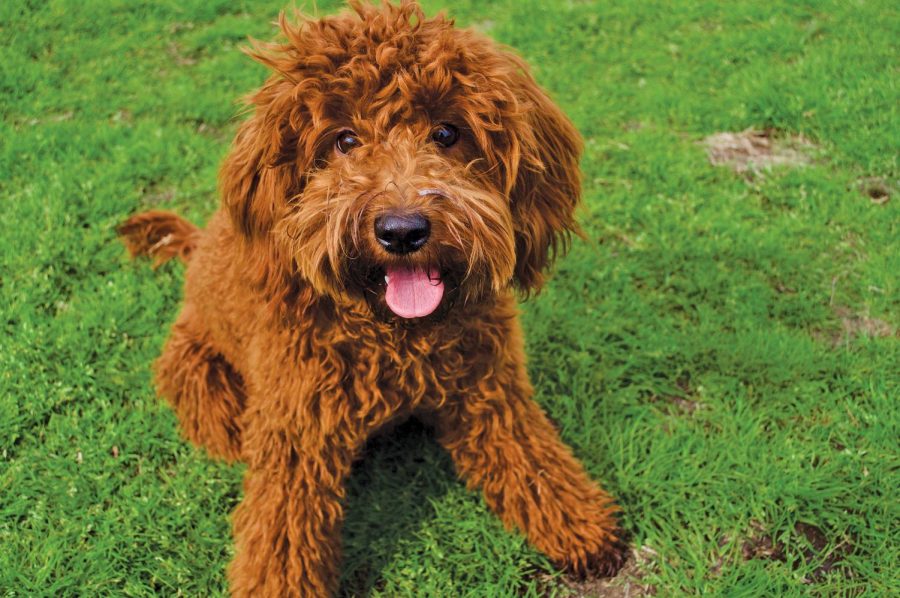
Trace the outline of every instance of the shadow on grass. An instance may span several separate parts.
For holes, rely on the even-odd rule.
[[[434,440],[432,432],[420,422],[412,419],[386,434],[370,440],[366,447],[362,460],[356,463],[348,485],[343,534],[344,554],[339,596],[367,596],[381,586],[383,571],[397,551],[414,542],[417,531],[434,513],[432,501],[444,496],[457,481],[451,459]]]

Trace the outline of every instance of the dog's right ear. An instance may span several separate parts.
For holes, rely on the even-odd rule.
[[[262,237],[270,231],[277,219],[279,211],[287,204],[288,200],[301,192],[301,174],[307,166],[298,149],[298,133],[290,121],[291,110],[281,105],[290,91],[284,89],[286,81],[272,77],[251,99],[256,108],[252,117],[241,126],[220,172],[220,185],[224,206],[229,214],[236,230],[249,239]]]
[[[317,54],[317,29],[305,27],[306,21],[297,13],[298,25],[291,25],[283,12],[278,21],[287,43],[255,43],[244,52],[274,72],[262,87],[248,98],[253,110],[252,117],[241,126],[220,172],[220,186],[224,204],[236,229],[249,239],[260,238],[269,232],[290,200],[301,193],[306,175],[313,167],[324,140],[317,132],[326,128],[323,101],[318,79],[309,70],[309,64],[327,63],[328,59]]]

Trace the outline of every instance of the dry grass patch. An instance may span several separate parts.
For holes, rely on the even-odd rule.
[[[753,173],[776,167],[800,167],[812,163],[811,155],[817,147],[812,142],[800,135],[780,136],[772,129],[762,130],[748,129],[741,132],[723,132],[710,135],[703,140],[710,163],[716,166],[726,166],[738,173]]]

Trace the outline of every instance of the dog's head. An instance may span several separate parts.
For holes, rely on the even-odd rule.
[[[283,43],[257,45],[252,55],[275,72],[252,98],[253,116],[241,127],[221,174],[224,203],[238,232],[251,244],[269,244],[286,261],[292,275],[304,278],[319,294],[366,300],[380,315],[419,318],[459,302],[473,303],[513,286],[526,294],[540,289],[544,272],[575,229],[573,213],[580,195],[578,165],[581,143],[575,128],[535,82],[522,60],[474,31],[455,29],[443,16],[427,20],[414,2],[404,1],[399,6],[352,3],[353,12],[292,25],[282,16]]]

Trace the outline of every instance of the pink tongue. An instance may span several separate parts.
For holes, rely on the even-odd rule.
[[[419,268],[414,269],[410,268],[390,267],[387,270],[387,288],[385,298],[388,305],[395,315],[405,318],[416,318],[430,315],[438,306],[443,296],[444,286],[436,269],[430,268],[428,272]]]

